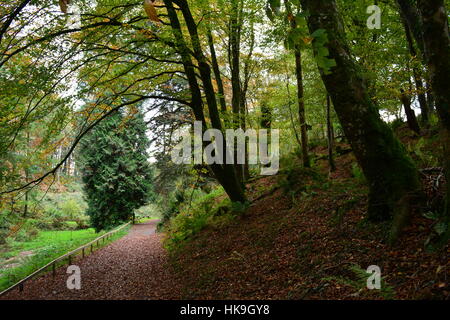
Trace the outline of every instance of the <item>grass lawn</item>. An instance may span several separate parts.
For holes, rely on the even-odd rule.
[[[0,247],[0,292],[17,282],[54,259],[95,239],[106,232],[95,233],[94,229],[86,229],[75,231],[41,231],[36,238],[28,242],[14,242],[5,247]],[[129,231],[129,226],[114,235],[107,243],[116,240],[124,235]]]

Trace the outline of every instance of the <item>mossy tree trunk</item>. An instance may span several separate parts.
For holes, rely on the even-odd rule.
[[[300,0],[304,10],[309,12],[308,25],[311,34],[320,29],[326,30],[329,42],[325,45],[329,51],[329,58],[335,60],[336,66],[331,68],[331,73],[327,74],[321,69],[322,79],[330,95],[338,117],[348,140],[369,184],[369,197],[368,216],[370,220],[377,221],[389,219],[397,213],[404,212],[398,206],[404,207],[402,200],[419,190],[419,182],[417,169],[403,146],[394,135],[392,131],[380,117],[377,106],[373,103],[367,92],[366,82],[357,63],[352,57],[345,37],[344,28],[334,0]]]
[[[334,130],[332,121],[331,116],[331,99],[329,95],[327,94],[326,102],[327,106],[326,115],[327,113],[327,131],[328,153],[328,158],[329,164],[330,170],[329,168],[330,173],[336,171],[336,167],[333,154],[334,152]]]
[[[198,35],[197,26],[193,18],[188,5],[186,1],[180,1],[164,0],[174,37],[177,49],[182,61],[191,92],[191,105],[194,114],[197,121],[201,121],[203,125],[203,130],[206,130],[207,124],[203,109],[204,103],[202,94],[193,62],[191,58],[191,53],[198,62],[198,66],[208,109],[212,127],[223,132],[214,89],[212,84],[211,69],[203,53],[200,40]],[[225,191],[233,202],[246,202],[245,193],[237,177],[233,165],[212,164],[210,167],[219,183],[223,186]],[[192,54],[188,47],[183,34],[179,18],[174,7],[174,2],[178,5],[186,23],[194,52]],[[225,149],[227,149],[226,142],[225,143]],[[225,156],[226,150],[223,151]]]
[[[422,19],[423,26],[424,54],[429,70],[432,90],[436,109],[441,122],[442,130],[443,157],[447,186],[447,190],[445,210],[445,215],[448,223],[450,220],[450,86],[450,40],[448,20],[448,15],[443,0],[418,0],[418,6]]]

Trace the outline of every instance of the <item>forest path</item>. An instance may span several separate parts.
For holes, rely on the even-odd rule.
[[[68,290],[66,283],[70,275],[66,273],[67,265],[57,269],[56,277],[53,279],[51,272],[31,280],[25,283],[23,293],[16,289],[2,297],[0,299],[18,299],[33,300],[37,299],[66,300],[85,300],[136,299],[140,300],[145,299],[175,299],[179,298],[178,282],[176,281],[168,261],[167,253],[163,248],[161,242],[162,234],[155,234],[156,226],[158,221],[154,220],[143,224],[134,225],[128,234],[122,238],[96,251],[83,259],[77,259],[71,263],[80,267],[81,273],[81,290]]]

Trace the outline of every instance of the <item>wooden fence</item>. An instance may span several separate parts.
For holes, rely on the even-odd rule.
[[[122,230],[131,224],[131,222],[129,222],[120,227],[105,234],[82,246],[59,257],[42,267],[18,282],[12,286],[1,292],[0,291],[0,296],[1,296],[14,289],[18,287],[20,291],[23,291],[24,285],[25,282],[31,279],[51,266],[52,270],[53,278],[56,274],[56,265],[57,263],[66,259],[68,260],[68,265],[71,265],[72,261],[72,257],[81,251],[83,259],[85,257],[87,248],[90,248],[90,252],[92,253],[94,249],[94,244],[96,244],[98,249],[101,240],[103,240],[103,244],[105,241],[105,239],[109,239],[112,235]]]

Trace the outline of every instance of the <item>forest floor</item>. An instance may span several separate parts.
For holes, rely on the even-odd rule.
[[[388,223],[372,224],[364,219],[367,202],[367,188],[355,165],[355,159],[350,152],[336,158],[337,171],[329,175],[325,147],[318,147],[312,151],[316,154],[315,169],[303,169],[294,160],[277,175],[253,180],[247,187],[251,204],[245,214],[224,225],[208,226],[169,254],[162,246],[163,235],[154,233],[155,221],[134,226],[130,234],[82,260],[73,262],[81,267],[82,290],[67,290],[66,285],[67,276],[65,268],[60,268],[55,279],[48,274],[27,283],[23,292],[14,291],[1,298],[6,299],[351,299],[450,299],[450,249],[448,245],[440,250],[429,251],[426,246],[437,222],[417,212],[396,245],[390,247],[385,240],[389,229]],[[379,266],[383,277],[380,290],[368,290],[366,269],[373,265]],[[430,180],[430,176],[424,176],[424,185]]]
[[[220,228],[208,227],[172,254],[172,264],[183,281],[182,298],[187,299],[415,299],[450,299],[450,249],[448,245],[436,251],[428,251],[426,245],[437,223],[419,213],[413,216],[411,224],[404,229],[404,233],[395,246],[388,245],[386,240],[389,227],[388,223],[372,224],[364,219],[367,202],[367,190],[362,175],[355,174],[355,159],[351,153],[336,157],[337,171],[328,176],[328,166],[325,147],[313,150],[320,160],[316,161],[316,170],[307,170],[295,165],[276,176],[259,179],[247,185],[250,199],[255,199],[245,215],[228,225]],[[368,267],[373,265],[381,267],[382,281],[381,290],[367,290]],[[430,177],[423,177],[425,185]],[[408,135],[406,139],[418,141]]]
[[[113,300],[134,299],[138,300],[147,299],[153,300],[160,299],[179,299],[178,283],[173,276],[173,272],[168,264],[167,255],[161,244],[161,234],[155,234],[157,221],[152,221],[134,225],[128,235],[82,259],[73,261],[72,264],[80,267],[81,273],[81,290],[68,290],[66,283],[69,276],[66,272],[67,266],[59,268],[55,278],[49,273],[26,282],[23,293],[16,289],[1,297],[0,300],[4,299],[45,300],[43,299],[58,300]]]

